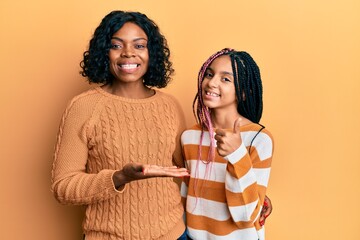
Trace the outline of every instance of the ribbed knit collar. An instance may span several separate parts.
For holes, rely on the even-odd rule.
[[[155,94],[147,98],[140,99],[136,99],[128,98],[123,97],[109,93],[104,90],[99,86],[95,88],[99,93],[107,97],[121,101],[125,102],[136,103],[146,103],[154,101],[160,97],[162,93],[162,92],[159,91],[154,89],[155,93]]]

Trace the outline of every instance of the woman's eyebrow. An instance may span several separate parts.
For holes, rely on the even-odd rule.
[[[148,39],[141,37],[137,38],[136,38],[131,41],[135,42],[141,40],[149,41],[148,40]],[[117,40],[123,42],[124,42],[124,40],[118,37],[112,37],[111,40]]]

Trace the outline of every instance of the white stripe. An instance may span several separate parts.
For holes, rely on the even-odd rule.
[[[227,190],[228,190],[235,193],[240,193],[244,192],[247,187],[256,182],[256,177],[254,173],[251,168],[246,174],[239,179],[238,179],[234,177],[230,175],[232,174],[226,174],[225,186]]]
[[[197,230],[190,227],[188,227],[188,232],[190,237],[195,240],[205,240],[203,239],[210,240],[237,240],[241,239],[248,240],[258,240],[258,235],[255,228],[241,229],[235,231],[227,235],[221,236],[215,235],[211,233],[204,230]]]
[[[255,173],[257,181],[257,184],[260,185],[267,187],[268,185],[269,178],[270,176],[270,172],[271,168],[253,168],[253,172]]]
[[[190,144],[192,144],[199,145],[200,141],[200,139],[201,131],[197,130],[188,130],[184,131],[181,137],[181,141],[183,145]],[[205,146],[210,146],[209,132],[208,134],[207,130],[204,134],[202,145]]]
[[[262,228],[257,231],[259,240],[265,240],[265,226],[262,227]]]
[[[230,154],[224,157],[227,160],[234,165],[235,164],[240,160],[242,159],[242,157],[248,153],[246,148],[244,144],[242,143],[239,148]]]
[[[192,214],[200,216],[204,216],[220,221],[224,221],[230,218],[230,213],[226,203],[222,203],[210,200],[205,200],[207,199],[193,197],[189,195],[188,195],[187,199],[186,208],[187,212],[191,213]]]
[[[202,179],[224,183],[225,181],[226,167],[226,163],[220,163],[214,162],[209,164],[205,164],[201,161],[199,161],[198,165],[198,169],[196,169],[196,167],[198,160],[187,160],[188,168],[190,170],[191,178],[195,178]],[[197,175],[195,177],[196,170],[198,171]],[[209,171],[206,176],[205,177],[206,171]],[[206,167],[208,167],[208,170],[206,170]],[[210,171],[211,168],[211,173]]]
[[[263,160],[271,157],[272,155],[273,147],[273,143],[270,137],[270,136],[263,132],[260,132],[256,137],[253,142],[252,147],[256,148],[258,152],[260,160]],[[200,141],[201,130],[187,130],[185,131],[184,131],[181,137],[181,141],[183,145],[189,144],[193,144],[198,145]],[[245,132],[241,132],[241,137],[246,148],[249,146],[252,140],[257,133],[257,131],[247,131]],[[205,131],[202,145],[205,146],[210,146],[209,132]]]
[[[256,137],[253,142],[252,147],[255,147],[258,153],[260,160],[264,160],[270,158],[272,155],[273,147],[273,143],[269,135],[265,134],[267,133],[260,132]],[[246,132],[243,134],[241,134],[242,138],[245,143],[246,147],[250,145],[251,141],[257,132]]]
[[[182,182],[181,185],[181,191],[180,192],[182,197],[186,198],[187,197],[188,189],[187,184],[186,186],[185,182]]]
[[[250,221],[252,213],[253,213],[258,203],[258,200],[257,200],[253,202],[242,206],[229,207],[229,209],[231,213],[232,218],[235,222],[244,221]]]

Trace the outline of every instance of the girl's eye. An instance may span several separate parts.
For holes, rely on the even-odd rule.
[[[204,77],[207,78],[211,78],[213,75],[209,72],[205,72]]]
[[[230,82],[231,82],[231,79],[227,78],[223,78],[223,81]]]

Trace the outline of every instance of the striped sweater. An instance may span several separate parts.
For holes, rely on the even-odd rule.
[[[265,128],[254,138],[254,137],[262,127],[257,124],[248,124],[240,128],[241,131],[242,143],[239,148],[229,155],[222,157],[216,152],[214,163],[207,164],[202,161],[198,161],[198,150],[200,139],[201,129],[198,124],[182,133],[181,139],[184,157],[191,175],[190,178],[184,179],[181,186],[181,194],[186,210],[186,219],[189,236],[195,240],[204,240],[208,239],[215,240],[262,240],[265,238],[264,229],[260,225],[258,221],[262,207],[269,178],[273,151],[273,139],[271,134]],[[202,160],[207,159],[210,141],[208,132],[205,132],[201,150],[202,154]],[[252,143],[250,150],[249,148],[251,141]]]
[[[59,131],[52,173],[52,190],[57,200],[64,204],[86,205],[86,211],[83,223],[83,229],[87,240],[142,240],[151,239],[172,240],[176,239],[184,232],[185,228],[183,221],[183,209],[179,188],[172,178],[154,178],[130,182],[125,187],[124,191],[117,191],[112,180],[113,173],[122,168],[126,163],[133,162],[166,166],[177,165],[184,166],[181,150],[180,135],[185,128],[183,113],[178,102],[170,95],[157,91],[154,96],[144,99],[130,99],[112,95],[97,87],[79,95],[72,99],[64,113]]]

